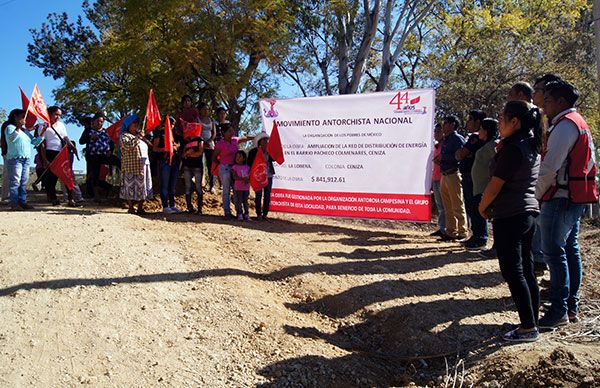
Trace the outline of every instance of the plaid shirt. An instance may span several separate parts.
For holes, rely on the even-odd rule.
[[[139,146],[140,139],[129,133],[124,133],[121,138],[120,142],[122,158],[121,161],[121,170],[123,174],[128,174],[143,175],[143,169],[141,159],[141,154]]]

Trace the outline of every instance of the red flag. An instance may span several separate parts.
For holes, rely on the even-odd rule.
[[[51,172],[55,175],[64,183],[68,190],[72,190],[75,186],[74,177],[71,165],[69,152],[67,146],[64,146],[57,156],[50,164],[48,168]]]
[[[257,154],[255,159],[251,167],[250,174],[250,183],[252,188],[256,192],[261,190],[268,185],[268,180],[267,165],[262,149],[259,147],[257,150]]]
[[[120,120],[113,124],[109,126],[106,130],[107,133],[111,139],[115,144],[119,144],[119,138],[120,130],[122,123],[125,118],[126,117],[124,117],[120,119]]]
[[[30,129],[34,126],[37,120],[37,118],[35,115],[31,114],[32,115],[27,115],[25,126],[25,128]],[[23,110],[27,111],[27,110],[29,106],[29,100],[24,92],[19,85],[20,93],[21,93],[22,107]]]
[[[47,107],[43,99],[40,91],[37,84],[36,84],[32,93],[31,99],[29,100],[29,104],[27,110],[28,114],[32,114],[38,118],[44,121],[50,125],[50,119],[48,113]]]
[[[279,164],[283,164],[285,160],[282,145],[277,126],[275,119],[273,122],[273,127],[266,149],[271,158]]]
[[[220,162],[213,162],[211,168],[210,174],[213,176],[219,177]]]
[[[167,115],[164,126],[165,126],[164,142],[166,151],[169,152],[169,164],[173,163],[172,162],[172,158],[174,153],[173,136],[173,133],[171,124],[169,116]]]
[[[149,98],[146,111],[146,128],[148,133],[150,132],[160,125],[161,121],[160,113],[154,97],[153,89],[150,90]]]
[[[183,135],[184,139],[188,140],[193,138],[200,137],[202,128],[202,125],[199,123],[194,123],[188,122],[180,118],[182,129],[183,127]]]

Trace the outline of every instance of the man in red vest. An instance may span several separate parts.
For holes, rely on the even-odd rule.
[[[544,155],[536,188],[536,196],[541,202],[541,210],[539,222],[544,259],[549,266],[551,278],[550,299],[551,307],[539,321],[539,328],[554,328],[578,320],[579,290],[582,276],[581,261],[578,239],[580,219],[586,208],[586,204],[598,201],[595,179],[596,169],[594,157],[594,147],[589,127],[583,118],[574,107],[580,94],[574,86],[564,81],[549,82],[545,87],[544,102],[544,110],[551,122],[548,134],[547,153]]]

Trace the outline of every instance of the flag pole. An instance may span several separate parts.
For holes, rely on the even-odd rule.
[[[145,135],[146,122],[147,116],[144,116],[143,124],[142,127],[142,131],[144,134]]]

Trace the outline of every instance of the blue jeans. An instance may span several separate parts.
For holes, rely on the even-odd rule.
[[[265,217],[268,215],[270,208],[270,204],[271,194],[273,182],[273,178],[269,176],[268,181],[268,185],[261,190],[255,193],[255,206],[257,217]],[[263,199],[263,193],[264,195],[264,202]]]
[[[445,211],[440,189],[440,181],[432,181],[432,185],[434,196],[435,203],[438,210],[438,227],[441,232],[445,233]]]
[[[539,224],[541,231],[541,243],[544,260],[549,266],[551,278],[550,298],[551,306],[550,312],[560,318],[567,312],[574,314],[578,313],[579,293],[582,275],[582,266],[578,238],[580,219],[586,208],[586,204],[573,204],[569,199],[559,198],[542,203]]]
[[[179,163],[174,160],[172,165],[169,165],[168,161],[164,160],[160,160],[159,164],[160,178],[160,192],[161,200],[163,208],[171,207],[175,207],[175,188],[177,180],[179,173]]]
[[[219,175],[221,180],[222,188],[222,198],[224,213],[225,216],[231,216],[231,207],[230,200],[231,196],[232,180],[232,171],[231,166],[221,164],[219,167]]]
[[[25,204],[27,200],[26,192],[29,175],[29,158],[16,158],[7,160],[9,179],[9,195],[11,205]]]
[[[236,212],[236,214],[239,218],[240,215],[247,216],[249,215],[249,204],[248,206],[249,191],[247,190],[242,191],[238,190],[234,190],[234,201]]]

